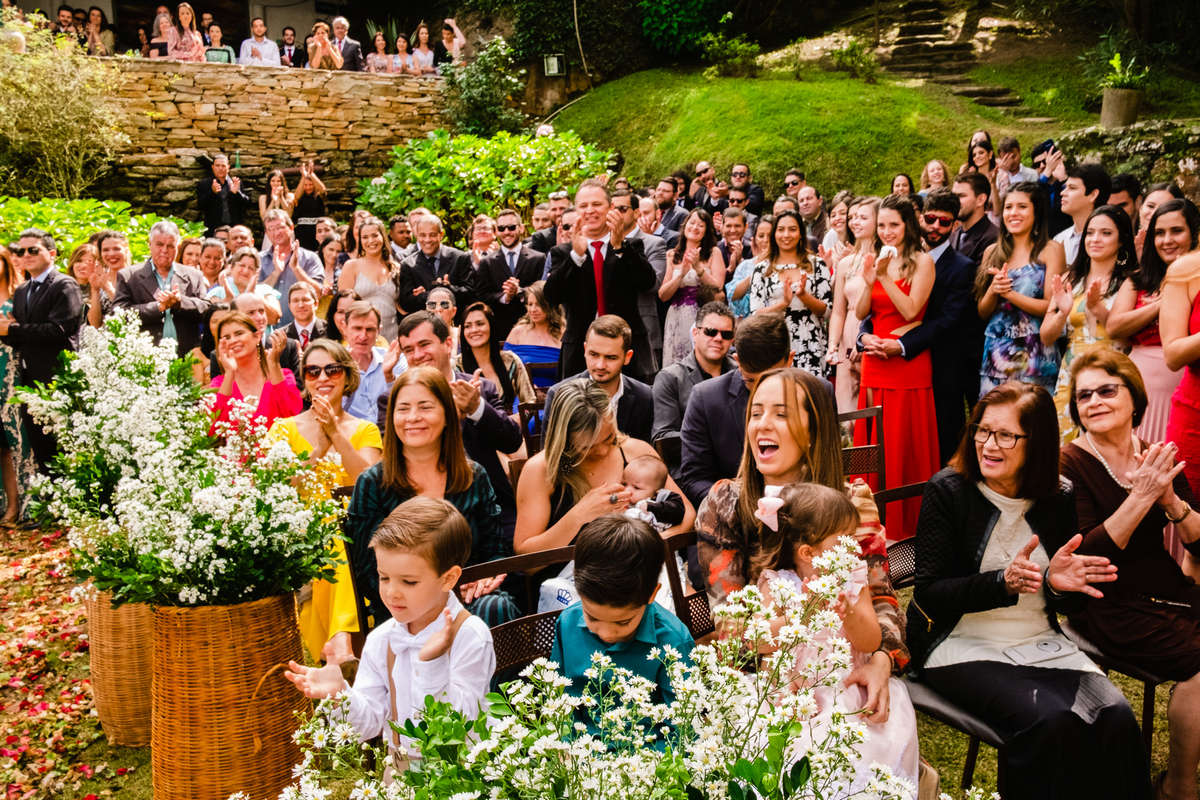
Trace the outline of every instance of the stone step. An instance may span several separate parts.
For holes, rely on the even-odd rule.
[[[893,56],[904,56],[916,54],[925,55],[941,55],[974,54],[974,49],[972,44],[968,42],[935,42],[937,43],[902,45],[894,46],[891,51]]]
[[[935,82],[941,84],[949,86],[957,86],[971,83],[971,79],[961,74],[942,75],[937,77]]]
[[[908,0],[899,5],[899,12],[906,13],[918,11],[935,11],[939,13],[944,12],[944,4],[939,0]]]
[[[931,63],[913,63],[915,64],[887,65],[888,71],[901,78],[924,78],[934,80],[940,80],[942,76],[954,76],[960,74],[967,65]]]
[[[887,63],[893,68],[901,68],[908,67],[917,69],[939,67],[938,71],[945,73],[947,72],[962,73],[976,65],[977,61],[973,55],[953,56],[954,57],[942,56],[910,55],[911,56],[894,57]]]
[[[1036,116],[1027,116],[1025,117],[1018,117],[1017,121],[1026,124],[1049,124],[1057,121],[1057,119],[1052,117]]]
[[[940,42],[951,41],[944,36],[941,32],[936,34],[926,34],[898,36],[893,42],[893,46],[911,45],[920,44],[932,44]]]
[[[1012,95],[1003,95],[1001,96],[984,96],[972,98],[972,101],[980,105],[991,107],[1008,107],[1019,106],[1022,102],[1019,97]]]
[[[926,11],[919,11],[906,13],[901,17],[905,22],[914,23],[919,23],[936,22],[944,25],[945,17],[943,12],[935,10],[928,10]]]
[[[944,22],[917,22],[909,23],[905,22],[900,24],[897,31],[899,36],[913,35],[934,34],[943,35],[946,28]]]
[[[1010,90],[1006,87],[1000,86],[973,85],[969,84],[954,87],[952,91],[955,95],[970,97],[996,97],[1010,94]]]

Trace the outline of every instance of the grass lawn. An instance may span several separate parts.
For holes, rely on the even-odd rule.
[[[942,86],[884,80],[870,85],[841,73],[826,73],[814,67],[804,70],[800,81],[788,73],[771,73],[756,79],[723,78],[708,81],[697,71],[659,69],[640,72],[603,85],[563,111],[554,122],[625,156],[624,174],[637,183],[646,183],[701,159],[710,159],[724,175],[735,161],[748,161],[758,179],[767,179],[769,193],[780,190],[784,171],[798,166],[827,194],[845,187],[861,193],[887,194],[893,174],[903,171],[917,177],[928,159],[942,158],[956,171],[962,160],[966,142],[974,130],[985,127],[995,137],[1011,134],[1031,143],[1063,131],[1064,125],[1024,126],[1009,115],[959,99]]]

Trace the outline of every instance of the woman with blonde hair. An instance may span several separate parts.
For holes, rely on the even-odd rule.
[[[920,188],[919,195],[923,196],[933,189],[942,188],[949,188],[950,177],[948,168],[944,161],[933,159],[926,164],[919,178]]]
[[[21,520],[21,496],[37,472],[37,467],[23,435],[20,403],[9,402],[15,386],[19,384],[20,365],[16,354],[8,344],[0,341],[0,478],[3,484],[4,513],[0,520],[0,526],[12,526]],[[9,250],[0,246],[0,315],[10,316],[12,312],[12,297],[16,289],[22,282],[22,277]]]
[[[625,466],[633,459],[646,455],[658,458],[654,448],[645,442],[627,437],[618,431],[614,414],[608,393],[587,378],[565,381],[557,387],[547,416],[544,449],[529,459],[521,473],[517,489],[517,520],[512,547],[520,554],[570,545],[582,526],[601,516],[629,509],[632,491],[622,484]],[[665,532],[664,536],[689,529],[695,517],[693,507],[684,498],[685,512],[682,524]],[[665,487],[683,497],[682,491],[669,476]]]
[[[875,229],[880,197],[864,197],[850,200],[847,214],[847,244],[852,250],[837,263],[834,277],[832,310],[830,318],[826,361],[836,367],[834,385],[838,411],[843,413],[857,409],[861,372],[861,354],[856,345],[861,321],[857,315],[858,300],[868,287],[862,272],[866,258],[874,253]]]

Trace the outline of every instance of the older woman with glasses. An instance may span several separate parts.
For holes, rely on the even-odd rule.
[[[1024,800],[1105,797],[1150,798],[1149,770],[1136,721],[1125,697],[1060,630],[1055,612],[1079,610],[1087,599],[1105,596],[1097,585],[1117,580],[1117,569],[1106,556],[1076,554],[1084,538],[1077,533],[1076,506],[1070,483],[1059,480],[1059,440],[1056,410],[1049,391],[1035,384],[1008,382],[989,390],[975,407],[954,459],[927,486],[916,534],[916,586],[908,611],[908,639],[913,665],[923,682],[993,727],[1002,737],[998,788],[1002,796]]]
[[[1200,546],[1200,508],[1183,473],[1174,443],[1147,443],[1133,434],[1149,404],[1144,384],[1136,365],[1125,355],[1109,350],[1096,350],[1076,358],[1070,370],[1070,415],[1083,434],[1061,451],[1061,474],[1073,483],[1079,530],[1084,538],[1079,551],[1107,558],[1118,568],[1118,580],[1105,588],[1103,597],[1089,599],[1069,616],[1072,624],[1103,651],[1177,683],[1172,692],[1167,714],[1171,745],[1167,772],[1159,778],[1158,796],[1169,798],[1196,796],[1196,771],[1200,758],[1200,589],[1181,569],[1164,545],[1164,529],[1169,521],[1187,549],[1185,566],[1195,566]]]

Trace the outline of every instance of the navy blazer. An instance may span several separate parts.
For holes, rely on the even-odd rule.
[[[526,313],[520,292],[507,302],[501,302],[503,283],[510,277],[516,277],[521,287],[526,287],[541,279],[546,256],[527,245],[521,245],[515,259],[515,273],[510,273],[506,256],[503,250],[499,249],[482,259],[472,275],[472,291],[474,298],[487,303],[493,312],[495,321],[492,337],[501,342],[506,338],[518,319]]]
[[[681,465],[678,483],[694,506],[698,507],[716,481],[725,478],[734,478],[737,474],[743,451],[745,432],[745,415],[749,394],[740,370],[734,369],[718,377],[702,381],[692,389],[683,418],[681,433]]]
[[[627,375],[623,375],[623,391],[617,405],[617,426],[619,431],[631,437],[649,443],[651,440],[654,406],[653,392],[650,386]],[[589,374],[585,371],[572,376],[549,388],[547,392],[544,407],[547,411],[546,427],[548,428],[548,413],[558,386],[567,381],[589,379]]]
[[[12,322],[3,341],[12,347],[20,361],[21,381],[30,386],[34,381],[49,382],[58,373],[60,352],[76,350],[81,319],[81,292],[75,280],[52,266],[31,301],[30,296],[35,283],[29,279],[17,287],[12,298]]]

